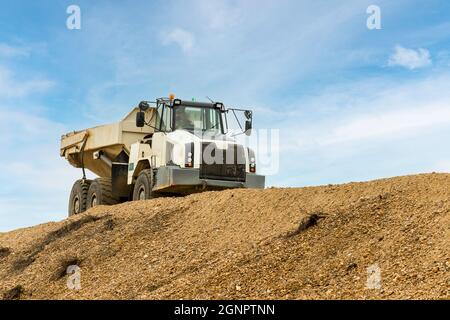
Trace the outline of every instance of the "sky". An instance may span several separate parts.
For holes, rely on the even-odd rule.
[[[0,0],[0,167],[0,232],[66,218],[70,187],[82,174],[59,156],[60,137],[64,133],[120,120],[140,100],[151,100],[173,93],[179,98],[203,100],[208,96],[229,106],[251,108],[254,112],[254,128],[275,130],[278,134],[276,167],[266,171],[266,186],[291,187],[341,183],[428,172],[450,172],[450,2],[442,0],[418,1],[413,0],[379,1],[372,0],[322,1],[263,1],[259,0],[231,1],[194,0],[188,1],[50,1]],[[66,24],[72,13],[66,11],[71,4],[80,7],[80,29],[69,29]],[[367,22],[373,12],[366,11],[373,4],[380,9],[380,29],[368,29]]]

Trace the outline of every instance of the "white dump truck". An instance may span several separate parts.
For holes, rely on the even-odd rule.
[[[217,102],[208,103],[182,100],[172,97],[160,98],[154,102],[142,101],[120,122],[65,134],[61,139],[60,155],[69,161],[74,167],[82,169],[83,177],[74,183],[69,200],[69,216],[80,213],[97,205],[110,205],[133,200],[143,200],[165,195],[184,195],[205,190],[219,190],[229,188],[264,188],[265,177],[256,173],[256,162],[254,150],[236,142],[235,137],[229,133],[227,115],[232,113],[243,133],[250,135],[252,127],[252,111],[243,109],[227,108],[221,103]],[[86,178],[86,168],[99,177],[91,181]],[[237,113],[243,114],[242,125]]]

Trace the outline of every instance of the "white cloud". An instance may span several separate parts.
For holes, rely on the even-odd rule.
[[[343,124],[332,129],[330,134],[320,139],[319,143],[324,145],[348,142],[365,141],[363,140],[386,137],[398,138],[398,134],[407,134],[418,130],[425,127],[443,125],[450,125],[450,107],[442,105],[432,106],[428,106],[416,108],[412,104],[411,108],[395,111],[383,111],[354,118]]]
[[[29,56],[30,53],[28,48],[22,47],[15,47],[4,43],[0,43],[0,57],[7,57],[7,58],[19,56]]]
[[[365,33],[365,28],[353,28],[360,23],[361,12],[359,0],[353,0],[333,5],[332,11],[328,2],[288,1],[277,2],[252,0],[246,1],[218,1],[195,0],[187,2],[177,1],[164,8],[169,16],[178,18],[167,20],[156,14],[150,18],[153,23],[138,28],[132,23],[117,23],[128,20],[128,16],[119,5],[110,7],[102,16],[94,16],[100,27],[92,29],[82,46],[101,51],[103,59],[100,63],[113,75],[103,81],[110,83],[107,90],[97,90],[99,80],[86,89],[90,93],[84,104],[89,114],[94,114],[106,104],[115,104],[121,108],[144,98],[153,99],[174,91],[177,96],[202,99],[207,95],[235,105],[255,107],[271,100],[272,104],[279,103],[278,95],[287,88],[325,71],[340,69],[355,65],[355,60],[362,60],[361,55],[351,56],[347,44]],[[114,22],[105,30],[101,27],[105,20],[110,20],[110,10],[114,11]],[[179,47],[189,58],[181,59],[175,53]],[[111,116],[118,117],[124,112],[118,111]],[[167,47],[153,45],[154,41],[161,43]],[[293,11],[297,19],[290,19]],[[366,55],[370,50],[360,50]],[[329,54],[338,50],[341,54]],[[142,12],[152,11],[140,8]],[[108,46],[108,51],[100,50]],[[153,77],[158,74],[158,81]]]
[[[307,98],[298,102],[298,106],[293,108],[297,110],[298,116],[279,124],[283,127],[288,127],[291,132],[296,132],[294,139],[298,148],[313,146],[322,148],[332,144],[339,145],[346,143],[364,143],[370,140],[384,138],[399,139],[411,134],[415,134],[424,128],[441,126],[448,127],[450,123],[450,77],[444,74],[434,74],[427,78],[412,80],[398,83],[393,79],[368,79],[335,85],[330,88],[324,88],[320,95]],[[291,141],[289,149],[293,148]]]
[[[0,165],[4,170],[0,171],[0,181],[4,182],[0,186],[0,232],[35,224],[64,219],[67,214],[67,199],[73,182],[81,177],[81,172],[59,157],[59,139],[61,135],[69,130],[60,123],[49,120],[42,116],[35,114],[30,110],[38,108],[32,105],[27,105],[27,111],[20,111],[22,108],[0,104],[0,144],[3,150]]]
[[[38,114],[36,110],[42,108],[31,98],[33,94],[45,92],[54,86],[54,82],[42,76],[36,77],[31,72],[27,72],[26,76],[12,71],[12,66],[0,65],[0,144],[3,150],[0,162],[0,166],[4,168],[0,173],[0,231],[5,231],[10,229],[64,218],[67,194],[76,173],[59,158],[59,136],[66,131],[63,125]],[[0,55],[9,58],[17,56],[28,56],[28,51],[5,45],[0,45]]]
[[[399,66],[407,68],[411,70],[426,67],[432,64],[430,53],[428,50],[421,48],[417,49],[417,50],[405,48],[399,45],[395,46],[395,51],[390,57],[388,63],[389,66]]]
[[[8,68],[0,65],[0,97],[5,98],[25,97],[33,93],[46,91],[54,86],[54,82],[44,78],[30,79],[18,79],[15,74]]]
[[[183,52],[188,53],[193,49],[195,41],[195,37],[192,33],[181,28],[176,28],[172,30],[166,34],[163,39],[163,44],[167,45],[170,44],[174,43],[178,45],[179,45]]]
[[[236,25],[242,21],[243,14],[240,6],[236,3],[232,3],[228,1],[222,1],[198,0],[193,3],[193,5],[203,18],[202,20],[207,22],[208,27],[216,30],[220,30],[228,27],[232,27]]]
[[[294,108],[298,112],[297,116],[278,122],[281,129],[281,169],[277,176],[267,178],[277,185],[317,184],[367,180],[376,178],[434,171],[450,171],[446,161],[436,162],[440,159],[450,159],[450,149],[444,147],[450,134],[450,76],[443,73],[432,73],[428,78],[404,80],[400,82],[395,79],[364,79],[325,87],[319,95],[301,99]],[[286,169],[297,167],[301,180]]]

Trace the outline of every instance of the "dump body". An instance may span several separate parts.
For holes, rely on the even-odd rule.
[[[63,135],[61,139],[60,155],[68,160],[71,165],[77,168],[83,167],[91,171],[100,177],[111,177],[111,168],[106,162],[99,159],[94,159],[94,153],[101,150],[107,158],[114,162],[119,156],[125,154],[128,158],[131,148],[131,144],[141,140],[146,136],[154,132],[154,129],[149,126],[138,128],[135,121],[138,108],[134,108],[123,120],[116,123],[94,127],[80,131],[76,131]],[[154,116],[155,109],[149,109],[146,113],[146,119],[153,122],[156,121],[156,115]]]

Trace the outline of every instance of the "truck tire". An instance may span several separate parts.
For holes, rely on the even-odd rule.
[[[112,195],[112,184],[110,178],[96,178],[91,184],[88,191],[87,200],[87,209],[100,205],[113,205],[119,203],[120,200],[116,198]]]
[[[153,198],[153,194],[152,190],[153,182],[152,184],[153,178],[152,179],[153,173],[151,169],[144,169],[146,170],[142,170],[138,177],[134,186],[133,195],[133,201],[144,200],[150,199]]]
[[[80,179],[75,182],[73,186],[70,194],[68,212],[69,217],[83,212],[87,210],[87,199],[88,191],[90,187],[92,180]]]

